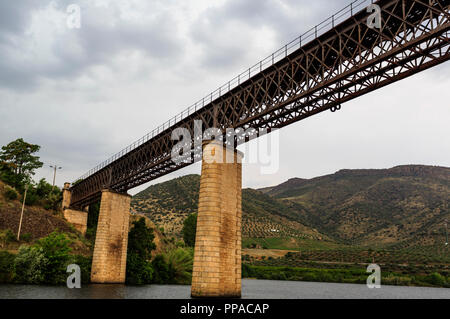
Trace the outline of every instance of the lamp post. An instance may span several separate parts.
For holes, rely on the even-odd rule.
[[[50,167],[54,169],[53,183],[52,187],[52,191],[54,190],[56,177],[56,172],[58,169],[62,169],[62,167],[58,167],[57,165],[50,165]]]

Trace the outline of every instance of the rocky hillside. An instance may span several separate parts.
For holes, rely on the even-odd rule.
[[[412,245],[428,246],[444,240],[445,234],[443,223],[445,218],[450,219],[449,205],[450,195],[450,168],[413,165],[406,165],[389,169],[341,170],[336,173],[311,179],[293,178],[279,185],[258,190],[248,189],[243,190],[243,238],[291,237],[315,239],[349,244],[368,245],[394,245],[405,247]],[[189,214],[197,211],[199,175],[189,175],[163,183],[151,186],[133,198],[132,205],[135,210],[146,215],[159,226],[163,226],[167,234],[179,235],[184,218]]]

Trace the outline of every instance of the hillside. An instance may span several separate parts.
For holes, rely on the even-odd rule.
[[[81,236],[75,229],[75,228],[66,221],[59,212],[54,213],[46,210],[39,206],[25,206],[21,231],[21,236],[25,236],[29,237],[28,243],[47,236],[51,233],[55,231],[66,233],[73,240],[71,247],[74,253],[86,255],[90,255],[91,249],[86,241],[81,240]],[[5,184],[0,180],[0,235],[4,235],[9,229],[13,234],[17,234],[20,218],[22,203],[18,200],[9,200],[4,197]],[[0,236],[0,249],[6,249],[14,251],[20,246],[20,242],[5,243]]]
[[[365,244],[392,244],[402,242],[418,245],[433,245],[436,241],[443,241],[443,223],[445,218],[450,219],[449,205],[450,197],[450,168],[412,165],[376,170],[342,170],[337,173],[307,180],[303,179],[293,179],[267,190],[265,195],[281,200],[298,214],[300,222],[313,227],[335,239],[350,243]]]
[[[449,205],[450,191],[450,168],[413,165],[408,165],[385,169],[341,170],[336,173],[311,179],[293,178],[279,185],[258,190],[250,189],[243,189],[243,238],[300,238],[351,245],[390,246],[401,248],[412,246],[432,246],[443,241],[445,236],[443,224],[445,218],[450,219]],[[189,213],[196,212],[197,206],[199,183],[199,175],[189,175],[163,183],[151,186],[133,198],[132,205],[135,210],[148,216],[158,225],[164,227],[166,232],[178,237],[184,219]]]
[[[163,227],[166,234],[179,237],[185,219],[190,213],[197,212],[197,207],[200,179],[200,175],[187,175],[164,183],[153,185],[132,198],[132,209],[147,216],[159,226]],[[328,238],[316,230],[306,226],[299,222],[295,213],[282,201],[266,195],[259,191],[251,189],[244,189],[242,194],[243,220],[243,237],[290,237],[308,239],[325,239]]]
[[[175,235],[180,233],[185,218],[191,213],[196,212],[198,203],[199,179],[199,175],[188,175],[186,176],[151,186],[145,190],[133,196],[131,206],[134,211],[141,213],[149,217],[157,225],[164,228],[165,233]]]

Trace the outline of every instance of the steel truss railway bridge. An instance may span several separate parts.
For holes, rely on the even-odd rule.
[[[92,282],[124,282],[130,197],[126,194],[128,190],[203,159],[192,288],[192,296],[240,296],[241,290],[241,231],[241,154],[234,149],[249,140],[249,136],[236,136],[231,143],[223,136],[223,143],[202,143],[194,137],[195,121],[201,121],[203,129],[218,128],[223,131],[230,128],[261,129],[269,132],[327,110],[335,111],[348,101],[442,63],[450,59],[449,31],[450,25],[450,0],[383,0],[375,1],[357,0],[285,46],[111,158],[90,171],[71,186],[67,182],[64,191],[63,207],[66,218],[85,230],[86,207],[101,200],[101,205],[91,275]],[[184,128],[191,132],[193,148],[183,162],[172,161],[172,150],[178,142],[171,139],[173,129]],[[233,156],[235,163],[204,162],[206,156]],[[378,17],[382,18],[378,28],[368,22]]]

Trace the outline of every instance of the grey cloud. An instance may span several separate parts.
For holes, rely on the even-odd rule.
[[[0,40],[4,40],[7,35],[23,33],[24,29],[29,25],[31,19],[31,15],[32,11],[38,8],[42,7],[42,2],[30,0],[18,0],[16,1],[0,1]]]
[[[276,36],[273,51],[325,19],[334,12],[348,4],[347,0],[332,1],[325,6],[323,1],[273,0],[228,0],[221,6],[210,8],[202,14],[191,28],[191,34],[196,43],[201,46],[204,54],[203,66],[225,69],[237,65],[239,60],[251,46],[252,36],[251,32],[255,32],[263,28],[269,28]],[[237,31],[241,25],[247,28],[241,31],[251,33],[243,37],[239,43],[236,37],[240,34],[227,34],[228,38],[220,35],[230,25],[236,25]]]
[[[29,26],[31,13],[38,8],[29,4],[35,1],[18,1],[18,6],[6,5],[10,1],[0,1],[0,86],[18,90],[33,89],[40,79],[53,78],[70,79],[78,76],[90,67],[96,65],[106,65],[120,54],[132,51],[139,51],[149,58],[158,60],[165,59],[176,59],[183,51],[183,41],[179,40],[176,20],[171,17],[170,12],[162,12],[141,24],[122,20],[117,8],[113,3],[111,9],[106,12],[113,16],[114,24],[109,24],[104,21],[106,10],[102,8],[93,6],[90,2],[82,2],[82,29],[69,29],[55,39],[50,52],[51,56],[48,63],[36,63],[17,60],[19,55],[34,54],[17,47],[16,44],[26,40],[29,35],[23,34]],[[58,1],[56,8],[64,13],[70,1]],[[38,46],[40,41],[38,37],[36,41]],[[40,2],[42,8],[44,2]]]

